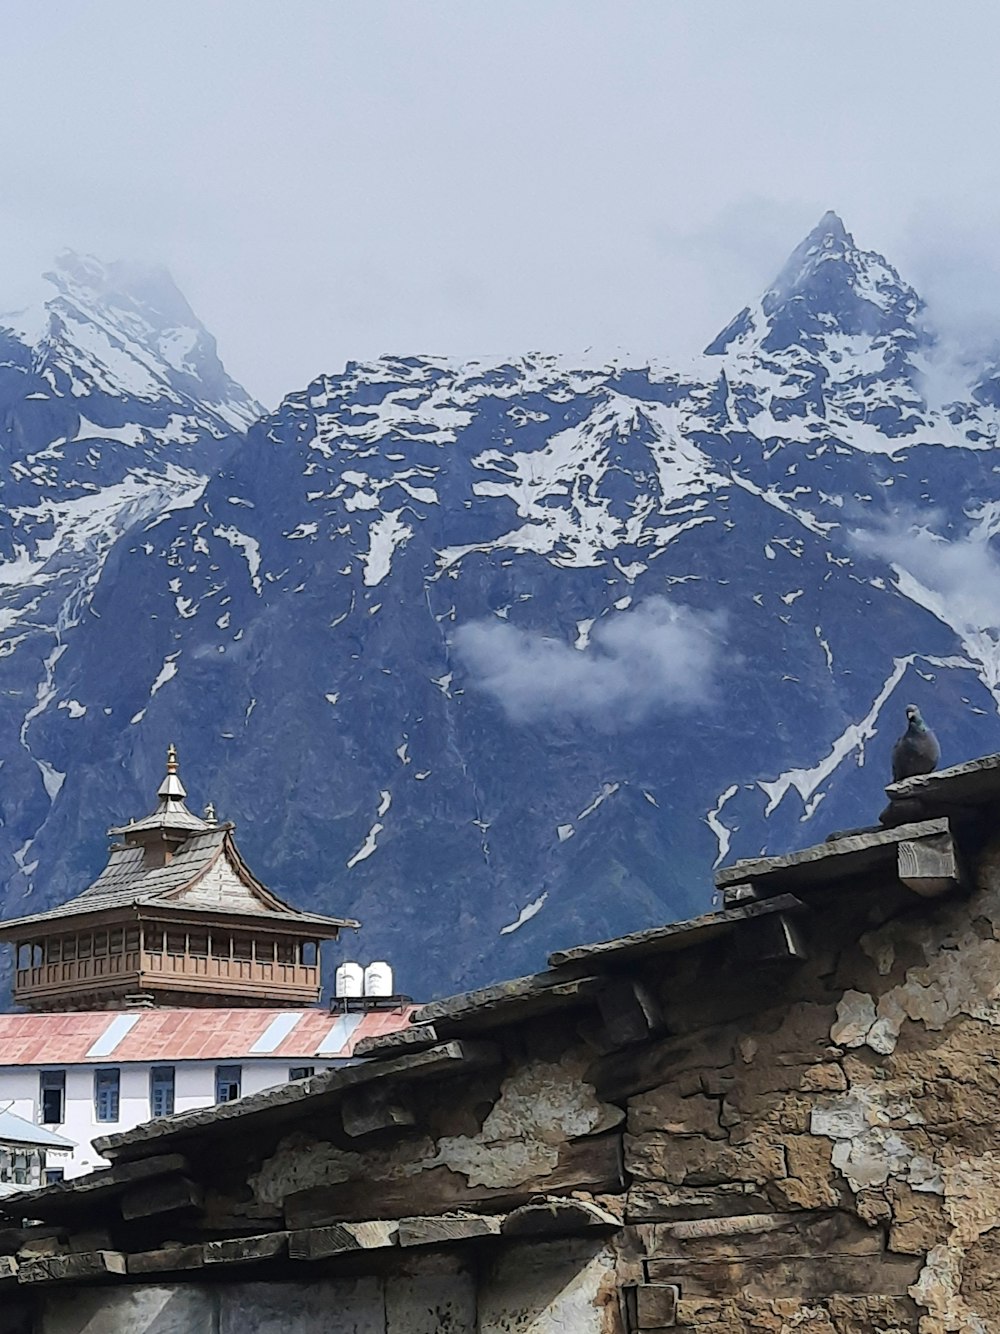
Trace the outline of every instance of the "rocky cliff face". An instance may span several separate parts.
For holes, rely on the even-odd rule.
[[[84,356],[17,339],[3,386],[9,446],[0,695],[6,915],[59,899],[82,886],[101,863],[105,825],[147,806],[170,738],[180,745],[187,788],[238,821],[241,846],[265,880],[300,903],[361,917],[365,934],[346,954],[393,960],[401,987],[423,997],[536,967],[548,950],[709,909],[713,861],[813,842],[829,829],[874,819],[905,704],[914,699],[941,736],[946,763],[999,745],[1000,667],[992,544],[1000,510],[991,368],[973,367],[963,394],[938,401],[935,345],[918,297],[883,258],[859,248],[834,215],[826,215],[758,304],[747,308],[689,368],[572,365],[543,354],[461,365],[426,357],[385,357],[318,380],[255,424],[234,451],[227,432],[254,408],[224,377],[206,335],[172,362],[170,329],[186,325],[166,300],[144,315],[143,354],[158,348],[156,397],[103,389],[72,367]],[[102,496],[112,514],[81,558],[65,506],[93,515]],[[35,409],[46,424],[15,455]],[[46,515],[27,528],[27,497]],[[88,452],[102,473],[88,492]],[[148,475],[139,499],[116,499]]]
[[[134,272],[67,253],[60,258],[33,306],[0,314],[0,675],[0,838],[6,908],[32,894],[46,843],[46,822],[62,793],[68,770],[92,760],[71,743],[51,751],[35,734],[50,708],[60,720],[80,722],[88,711],[68,687],[65,657],[82,625],[96,616],[92,601],[119,538],[191,504],[261,408],[225,374],[212,340],[165,273]],[[38,902],[60,897],[63,889],[44,883]],[[97,823],[106,825],[111,811],[98,799]],[[141,612],[128,644],[142,635]],[[107,686],[113,691],[114,665]]]

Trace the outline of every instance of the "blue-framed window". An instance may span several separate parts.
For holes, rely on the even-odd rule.
[[[216,1103],[223,1103],[233,1101],[241,1097],[241,1082],[242,1068],[238,1065],[221,1065],[216,1067]]]
[[[175,1099],[175,1068],[171,1066],[151,1067],[150,1076],[150,1106],[151,1116],[155,1118],[172,1115],[174,1111]]]
[[[94,1081],[94,1093],[95,1117],[98,1122],[117,1122],[119,1118],[120,1096],[120,1070],[115,1067],[95,1070]]]

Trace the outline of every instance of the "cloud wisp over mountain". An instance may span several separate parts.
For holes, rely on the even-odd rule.
[[[991,517],[996,523],[1000,516],[983,512],[972,516],[978,520],[964,535],[949,537],[937,530],[943,525],[944,516],[935,510],[918,515],[912,511],[900,511],[874,527],[856,528],[850,532],[850,542],[855,550],[889,563],[899,572],[904,572],[938,595],[949,609],[952,622],[961,621],[980,630],[1000,627],[1000,562],[991,544]]]
[[[655,596],[596,625],[587,635],[585,629],[574,646],[545,634],[496,621],[480,620],[459,627],[451,640],[472,687],[494,696],[513,723],[528,724],[575,719],[590,722],[605,731],[634,726],[653,716],[673,711],[684,712],[710,705],[717,688],[726,618],[720,613],[702,613]]]

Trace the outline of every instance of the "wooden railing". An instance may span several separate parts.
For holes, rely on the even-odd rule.
[[[309,1001],[316,999],[320,983],[319,965],[161,952],[131,951],[18,968],[15,974],[15,999],[19,1002],[89,991],[117,993],[116,983],[135,990],[194,992],[209,995],[213,992],[241,995]]]
[[[18,992],[25,989],[41,991],[73,984],[113,979],[125,974],[135,974],[140,968],[140,954],[137,950],[126,953],[107,954],[87,958],[56,962],[45,962],[39,965],[16,969],[15,985]]]
[[[314,965],[262,961],[211,955],[191,955],[143,952],[141,971],[159,979],[172,978],[182,982],[200,981],[225,982],[264,986],[295,987],[315,987],[319,985],[319,967]]]

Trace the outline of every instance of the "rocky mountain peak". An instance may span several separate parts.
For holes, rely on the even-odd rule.
[[[681,371],[648,363],[590,365],[542,353],[466,363],[412,354],[358,362],[287,395],[274,413],[223,440],[213,403],[189,399],[161,344],[170,329],[200,329],[161,274],[146,279],[75,256],[60,266],[50,341],[1,345],[30,361],[0,367],[0,436],[7,529],[0,528],[0,866],[6,915],[56,903],[93,881],[105,853],[103,831],[142,799],[168,740],[181,745],[192,780],[241,821],[249,862],[296,905],[358,917],[365,926],[349,957],[391,960],[403,989],[422,997],[535,970],[549,951],[708,910],[711,863],[807,843],[875,818],[906,701],[917,700],[951,762],[1000,744],[1000,660],[990,543],[1000,512],[1000,475],[992,471],[1000,413],[975,400],[948,416],[921,401],[919,300],[881,256],[860,247],[836,215],[825,215],[715,355]],[[159,376],[153,399],[139,373]]]
[[[723,359],[721,374],[728,386],[739,386],[735,414],[742,423],[756,416],[757,429],[781,437],[828,434],[831,428],[840,440],[852,435],[855,445],[882,451],[886,437],[933,438],[939,431],[952,429],[927,402],[926,357],[933,341],[923,325],[921,298],[880,253],[860,247],[837,214],[828,211],[792,253],[772,284],[756,304],[744,308],[704,352],[707,357]],[[877,435],[858,430],[858,424],[878,424]]]
[[[122,262],[105,263],[95,257],[66,250],[58,255],[53,268],[43,276],[65,300],[74,302],[82,309],[140,322],[152,330],[165,330],[172,327],[188,327],[208,336],[168,271],[162,266],[144,266]]]
[[[4,364],[19,364],[24,372],[43,379],[52,395],[76,402],[88,399],[135,400],[176,412],[186,412],[193,403],[212,409],[221,430],[244,429],[263,412],[260,406],[228,376],[218,355],[215,343],[165,269],[118,262],[108,264],[92,256],[63,251],[43,278],[43,285],[22,308],[0,315],[0,331],[11,346]]]
[[[774,354],[798,347],[817,356],[828,348],[831,338],[892,338],[914,344],[917,338],[916,320],[923,303],[882,255],[859,247],[837,213],[826,213],[795,250],[756,306],[746,307],[706,349],[706,355],[721,355],[729,352]]]

